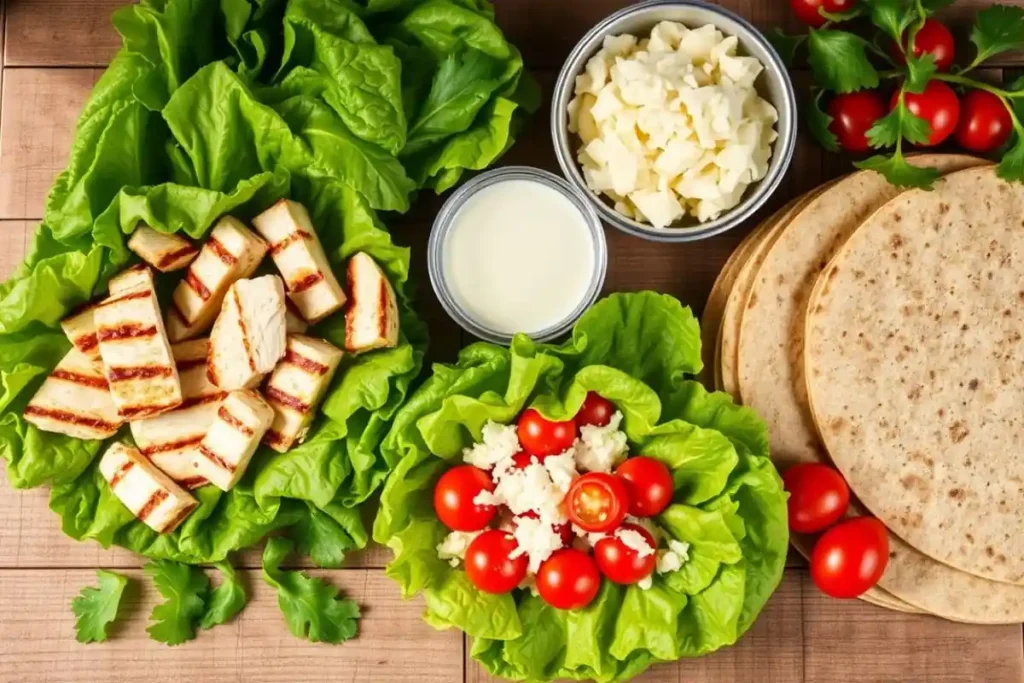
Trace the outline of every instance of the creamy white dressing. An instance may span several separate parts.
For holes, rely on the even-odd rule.
[[[587,295],[596,268],[594,239],[584,215],[572,201],[557,191],[537,181],[513,179],[498,182],[477,192],[456,213],[442,247],[443,273],[452,297],[469,318],[499,334],[538,333],[567,319]]]

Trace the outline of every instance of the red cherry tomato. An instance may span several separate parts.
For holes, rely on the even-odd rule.
[[[865,90],[856,92],[836,95],[829,104],[828,113],[833,119],[828,128],[836,136],[841,147],[847,151],[857,153],[868,152],[871,148],[866,134],[876,122],[886,114],[885,104],[881,95],[875,90]]]
[[[553,529],[562,539],[563,545],[568,546],[572,541],[574,536],[570,523],[563,523],[561,524],[553,525]],[[539,515],[535,512],[531,510],[528,510],[515,518],[524,517],[534,519],[539,519]]]
[[[831,13],[843,13],[851,10],[856,4],[858,0],[790,0],[791,9],[800,21],[805,24],[816,28],[822,26],[826,21],[825,17],[820,14],[819,8]]]
[[[476,537],[468,546],[465,557],[465,566],[468,577],[473,584],[482,591],[499,594],[511,591],[521,583],[527,573],[528,559],[525,553],[513,559],[509,556],[518,547],[514,538],[510,533],[498,530],[488,530]]]
[[[533,463],[534,457],[530,454],[522,451],[512,456],[513,466],[517,469],[525,469]]]
[[[828,530],[816,543],[811,559],[811,575],[818,588],[831,597],[848,599],[857,597],[875,585],[884,573],[889,559],[888,535],[885,526],[875,518],[860,517],[840,523]]]
[[[447,470],[436,484],[434,494],[434,505],[436,513],[441,522],[451,529],[459,531],[475,531],[485,528],[498,512],[494,505],[477,505],[473,501],[481,491],[494,491],[495,486],[490,476],[485,471],[470,465],[460,465]]]
[[[605,399],[595,392],[591,391],[587,395],[585,400],[575,418],[576,423],[580,426],[587,425],[602,427],[609,424],[615,411],[615,406],[609,401]]]
[[[953,63],[955,55],[955,42],[951,31],[939,21],[929,18],[915,36],[913,53],[916,58],[929,53],[934,57],[938,71],[943,72],[948,71]],[[905,54],[907,47],[908,37],[906,33],[902,38],[900,47],[894,46],[892,52],[900,63],[906,63]]]
[[[841,474],[833,468],[826,465],[814,463],[805,463],[790,467],[782,475],[786,491],[790,493],[788,504],[789,528],[796,533],[817,533],[833,525],[843,517],[849,505],[850,493],[847,483]]]
[[[614,474],[626,481],[629,498],[629,514],[638,517],[652,517],[658,515],[670,504],[674,491],[674,483],[668,467],[658,460],[644,456],[636,456],[628,459],[617,468]]]
[[[935,146],[946,140],[956,128],[960,117],[960,103],[954,91],[946,83],[932,79],[922,93],[916,94],[908,92],[904,93],[904,100],[907,107],[912,113],[926,120],[931,127],[932,133],[929,141],[919,146]],[[890,111],[896,107],[898,100],[899,90],[893,95],[890,105]]]
[[[1012,133],[1012,120],[1006,106],[998,96],[984,90],[972,90],[961,100],[961,119],[956,131],[956,140],[964,149],[981,154],[993,152],[1007,142]]]
[[[641,534],[652,549],[652,553],[641,556],[639,552],[629,547],[618,536],[607,536],[599,540],[594,547],[594,553],[597,565],[603,575],[613,582],[624,585],[635,584],[655,571],[657,555],[653,551],[657,547],[653,537],[643,528],[635,525],[623,524],[621,529],[635,531]]]
[[[541,459],[562,453],[570,447],[578,436],[576,422],[572,419],[560,422],[549,421],[542,417],[539,412],[533,409],[527,409],[520,417],[517,428],[517,433],[521,444],[526,452]]]
[[[593,601],[600,589],[600,575],[594,559],[588,554],[574,548],[566,548],[555,552],[540,566],[536,578],[536,586],[541,597],[549,604],[558,609],[579,609],[585,607]]]
[[[624,480],[607,473],[592,472],[580,476],[571,483],[565,497],[566,514],[574,524],[589,532],[606,532],[618,527],[624,519],[629,507],[629,494]]]

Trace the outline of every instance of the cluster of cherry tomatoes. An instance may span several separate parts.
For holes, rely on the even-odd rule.
[[[559,609],[579,609],[590,603],[598,594],[602,575],[617,584],[636,584],[655,571],[657,543],[651,534],[639,525],[623,523],[627,514],[647,518],[661,513],[671,502],[674,488],[671,473],[662,462],[642,455],[626,459],[613,473],[589,472],[573,480],[561,504],[566,517],[577,527],[588,533],[606,534],[593,545],[593,554],[573,547],[574,531],[568,522],[553,529],[561,535],[563,546],[542,563],[536,575],[536,589],[544,601]],[[481,505],[473,502],[482,491],[495,491],[495,483],[490,472],[465,463],[447,470],[435,486],[434,507],[440,521],[453,531],[482,532],[469,544],[464,559],[467,576],[479,590],[500,595],[520,586],[527,574],[528,560],[526,554],[516,554],[517,544],[514,535],[505,530],[489,528],[501,511],[494,505]],[[522,450],[514,457],[515,467],[522,469],[568,450],[576,441],[581,425],[607,426],[615,411],[613,404],[591,391],[577,415],[569,421],[548,421],[535,410],[528,409],[518,418],[517,431]],[[623,542],[614,532],[620,529],[635,531],[642,536],[653,551],[643,555]],[[519,516],[537,518],[536,512],[529,511]]]
[[[879,520],[871,517],[858,517],[840,522],[849,507],[850,492],[846,481],[838,471],[826,464],[797,464],[786,470],[782,476],[786,490],[790,495],[788,502],[789,526],[792,532],[807,534],[824,532],[815,544],[811,559],[811,574],[815,583],[824,593],[837,598],[856,598],[878,583],[887,566],[889,549],[887,529]]]
[[[1006,106],[998,96],[985,90],[971,88],[962,98],[944,81],[932,79],[921,93],[904,92],[904,103],[910,112],[926,120],[932,129],[930,139],[919,146],[930,147],[941,144],[952,136],[963,149],[979,154],[988,154],[1001,148],[1011,137],[1013,130],[1012,118]],[[851,93],[836,94],[827,107],[832,120],[829,128],[843,149],[853,153],[866,153],[872,149],[866,134],[876,122],[898,105],[899,90],[887,98],[878,90],[863,90]],[[948,72],[953,64],[955,49],[954,37],[948,27],[934,19],[927,19],[914,38],[913,54],[916,58],[928,54],[933,55],[938,72]],[[818,9],[834,14],[851,11],[858,0],[790,0],[793,11],[802,22],[813,27],[820,27],[827,21]],[[907,38],[900,45],[892,44],[890,52],[897,63],[906,62]]]

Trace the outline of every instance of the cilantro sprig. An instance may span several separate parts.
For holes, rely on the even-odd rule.
[[[76,639],[81,643],[103,642],[107,640],[107,626],[117,618],[119,606],[125,590],[128,585],[128,578],[119,574],[102,569],[97,571],[98,587],[84,587],[78,596],[72,600],[72,610],[76,616]]]
[[[151,616],[151,625],[146,629],[152,639],[173,646],[195,639],[197,629],[208,629],[231,620],[245,605],[247,597],[238,575],[228,562],[222,562],[214,564],[222,576],[221,584],[211,591],[209,579],[202,568],[168,560],[153,560],[143,567],[144,572],[152,578],[159,593],[166,600],[154,607]]]
[[[855,9],[842,15],[822,13],[826,20],[821,28],[811,28],[806,34],[791,36],[778,31],[769,37],[787,63],[792,63],[801,49],[805,49],[816,87],[805,109],[806,124],[814,136],[828,151],[839,151],[838,140],[830,129],[832,119],[823,105],[830,93],[841,94],[876,88],[884,81],[893,80],[898,90],[897,104],[866,134],[870,143],[879,153],[855,164],[860,168],[876,170],[895,185],[930,188],[939,175],[936,169],[917,167],[904,158],[904,145],[928,143],[932,133],[929,122],[913,113],[907,105],[907,95],[923,94],[933,80],[943,81],[956,88],[986,90],[999,98],[1010,114],[1014,132],[1010,142],[1002,151],[998,174],[1006,180],[1024,181],[1024,78],[1009,87],[998,87],[972,78],[966,74],[994,56],[1011,50],[1024,49],[1024,8],[997,4],[979,12],[970,37],[977,54],[965,68],[946,73],[940,72],[933,55],[914,56],[916,35],[936,11],[952,4],[954,0],[862,0]],[[836,26],[840,23],[863,16],[874,28],[875,36],[871,41]],[[897,65],[881,42],[906,45],[904,58]]]

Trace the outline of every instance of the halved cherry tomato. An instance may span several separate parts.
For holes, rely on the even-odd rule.
[[[841,523],[826,531],[816,543],[811,559],[811,576],[818,588],[831,597],[848,599],[857,597],[876,585],[886,569],[889,557],[888,534],[886,528],[879,520],[869,517],[859,517]]]
[[[804,24],[817,28],[822,26],[827,21],[819,12],[819,8],[831,13],[843,13],[852,9],[856,4],[856,0],[790,0],[790,6],[796,16]]]
[[[870,151],[871,147],[866,134],[886,112],[884,100],[878,92],[873,90],[864,90],[856,92],[836,95],[829,104],[828,113],[833,119],[828,128],[836,136],[841,147],[848,152],[860,153]]]
[[[569,448],[577,438],[578,434],[576,423],[573,419],[559,422],[550,421],[542,417],[539,412],[534,409],[527,409],[520,417],[517,428],[517,433],[521,444],[526,452],[543,460],[547,456],[560,454]]]
[[[580,426],[587,425],[602,427],[610,423],[612,417],[615,411],[615,407],[613,403],[605,399],[595,392],[592,391],[587,393],[585,400],[575,418],[576,423]]]
[[[568,523],[559,524],[553,525],[553,530],[561,537],[563,544],[567,546],[572,542],[574,535],[570,524]],[[539,515],[532,510],[527,510],[527,511],[515,517],[517,519],[520,517],[525,517],[533,519],[539,519]]]
[[[627,513],[629,506],[629,496],[625,481],[608,473],[592,472],[583,475],[572,481],[565,497],[566,514],[573,523],[588,532],[607,532],[619,526]]]
[[[597,565],[603,575],[613,582],[624,585],[635,584],[655,571],[657,556],[655,552],[656,542],[649,532],[637,525],[625,524],[620,529],[639,532],[650,547],[652,552],[643,556],[636,550],[628,546],[616,535],[605,536],[594,545],[594,552]]]
[[[1006,106],[998,96],[983,90],[972,90],[961,100],[961,119],[956,131],[957,142],[967,150],[982,154],[993,152],[1005,144],[1012,134],[1012,119]]]
[[[495,486],[489,474],[479,468],[469,465],[460,465],[447,470],[436,484],[434,494],[434,505],[436,513],[441,522],[451,529],[458,531],[475,531],[485,528],[498,512],[494,505],[477,505],[473,501],[481,491],[494,491]]]
[[[788,508],[789,526],[792,531],[799,533],[817,533],[829,527],[841,519],[848,508],[850,497],[849,487],[841,474],[835,469],[826,465],[817,463],[801,463],[788,468],[782,476],[786,491],[790,493]]]
[[[955,42],[951,31],[942,23],[934,19],[929,18],[915,36],[913,53],[916,58],[929,53],[934,57],[938,71],[943,72],[948,71],[953,63],[955,55]],[[900,46],[893,45],[892,53],[901,64],[906,62],[905,56],[908,40],[908,34],[904,34]]]
[[[488,530],[476,537],[468,546],[465,557],[465,565],[467,576],[476,587],[486,592],[499,594],[511,591],[521,583],[527,573],[528,559],[525,553],[513,559],[509,556],[518,546],[512,534],[499,530]]]
[[[918,145],[926,147],[938,145],[947,139],[956,129],[960,116],[960,104],[955,92],[945,82],[931,79],[922,93],[916,94],[908,92],[904,93],[904,101],[910,112],[924,119],[929,123],[932,132],[929,141]],[[890,102],[890,111],[896,108],[900,91],[896,90]]]
[[[671,502],[674,491],[674,482],[668,467],[658,460],[644,456],[635,456],[628,459],[617,468],[615,475],[626,481],[629,495],[629,514],[638,517],[652,517],[661,513]]]
[[[536,578],[537,589],[542,599],[555,608],[568,610],[584,608],[593,601],[600,589],[600,576],[596,562],[590,555],[574,548],[566,548],[555,552],[540,566]]]

